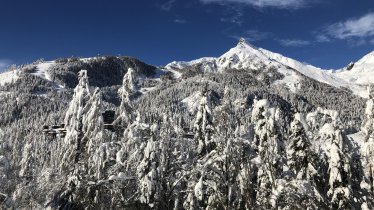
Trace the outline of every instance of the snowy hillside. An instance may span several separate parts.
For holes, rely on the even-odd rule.
[[[44,62],[44,61],[36,65],[36,71],[30,74],[41,78],[52,83],[56,88],[56,89],[60,89],[65,87],[56,83],[52,80],[51,75],[49,71],[50,68],[54,65],[55,65],[55,61],[50,61]]]
[[[363,58],[356,62],[351,64],[352,65],[348,68],[341,69],[334,72],[333,75],[337,77],[346,81],[347,83],[359,85],[365,85],[369,84],[374,83],[374,51],[363,57]]]
[[[272,52],[262,48],[258,48],[248,43],[243,39],[241,39],[236,47],[233,48],[218,58],[203,58],[188,62],[180,62],[174,61],[166,66],[167,69],[182,69],[193,65],[202,64],[202,69],[206,72],[221,72],[227,69],[255,69],[259,70],[265,67],[270,67],[274,66],[284,75],[288,76],[285,82],[290,87],[290,90],[295,91],[295,87],[297,87],[300,79],[291,71],[287,70],[289,67],[314,80],[328,84],[338,88],[344,87],[352,90],[354,94],[367,98],[367,87],[362,85],[374,82],[374,53],[370,54],[366,56],[355,64],[352,70],[348,71],[339,71],[327,70],[319,68],[300,62],[277,53]],[[276,83],[283,83],[279,81]]]
[[[370,209],[374,204],[373,164],[374,142],[374,88],[367,101],[341,86],[365,88],[355,84],[339,75],[357,72],[363,72],[370,77],[371,56],[356,63],[351,70],[325,71],[252,45],[241,39],[238,45],[218,58],[204,58],[189,62],[174,62],[163,68],[158,68],[131,57],[108,56],[88,58],[63,58],[52,61],[38,61],[0,75],[0,209],[186,209],[244,209],[282,209]]]
[[[12,71],[8,71],[6,72],[0,73],[0,86],[16,81],[19,77],[17,73],[17,70],[10,70]]]

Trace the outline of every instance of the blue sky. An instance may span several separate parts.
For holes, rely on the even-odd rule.
[[[239,37],[245,37],[252,44],[322,68],[340,68],[374,50],[374,0],[210,0],[63,0],[2,0],[0,7],[0,70],[12,63],[20,64],[31,62],[40,58],[50,60],[55,58],[76,56],[85,57],[100,55],[126,55],[136,57],[150,64],[164,65],[174,60],[189,60],[205,56],[219,56],[235,45]]]

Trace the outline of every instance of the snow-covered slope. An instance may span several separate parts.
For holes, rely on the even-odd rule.
[[[37,76],[52,83],[55,87],[57,89],[61,89],[65,86],[58,84],[52,80],[51,76],[48,71],[49,68],[55,64],[55,61],[48,61],[46,62],[42,62],[36,65],[36,69],[35,72],[31,73],[31,75]]]
[[[166,69],[182,69],[188,66],[193,66],[191,65],[198,64],[204,62],[211,62],[215,60],[215,58],[211,57],[205,57],[203,58],[202,58],[190,61],[174,61],[170,63],[166,66]]]
[[[0,86],[2,86],[6,84],[6,83],[10,83],[16,81],[19,77],[17,73],[17,70],[10,70],[12,71],[8,71],[0,74]]]
[[[58,89],[64,88],[64,86],[58,84],[52,80],[51,76],[48,71],[48,70],[51,66],[55,64],[55,61],[49,61],[45,62],[41,62],[37,64],[34,72],[28,74],[33,75],[39,77],[50,82],[54,84],[54,86]],[[0,74],[0,86],[2,86],[8,83],[10,83],[14,82],[22,77],[21,75],[20,77],[20,69],[17,69],[9,71]]]
[[[351,68],[346,68],[333,72],[335,76],[344,80],[350,83],[358,85],[365,85],[369,84],[374,83],[374,51],[365,56],[361,59],[355,63],[351,63]]]
[[[270,54],[270,52],[264,50],[256,47],[248,43],[243,39],[241,39],[237,46],[231,49],[227,52],[221,56],[217,58],[208,57],[195,60],[188,62],[183,61],[179,62],[175,61],[167,65],[165,68],[169,71],[186,68],[184,67],[200,64],[199,68],[200,68],[205,72],[222,72],[228,69],[246,69],[259,70],[272,67],[276,68],[279,72],[285,76],[282,80],[279,80],[274,83],[276,85],[285,85],[293,92],[297,91],[301,77],[297,75],[297,73],[281,63],[268,56],[266,53]]]
[[[348,71],[342,71],[326,70],[310,65],[298,61],[284,56],[280,54],[272,52],[262,48],[258,48],[248,43],[243,39],[241,39],[236,47],[233,48],[218,58],[204,58],[195,60],[188,62],[179,62],[175,61],[167,65],[165,69],[175,70],[198,64],[202,64],[200,68],[206,72],[221,72],[227,69],[255,69],[259,70],[265,67],[276,67],[281,74],[285,75],[285,78],[276,82],[276,84],[286,84],[292,92],[296,92],[300,78],[294,71],[289,70],[289,67],[312,79],[340,88],[343,87],[351,89],[353,93],[362,97],[368,97],[366,85],[374,82],[374,52],[366,56],[355,64],[352,70]]]

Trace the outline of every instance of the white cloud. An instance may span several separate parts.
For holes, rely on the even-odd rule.
[[[327,26],[324,30],[325,33],[332,38],[343,40],[348,39],[373,37],[374,35],[374,13],[370,13],[358,18],[356,18],[350,19],[346,21],[337,23]]]
[[[312,44],[310,41],[305,40],[289,39],[279,39],[278,42],[282,45],[288,47],[297,47],[306,46]]]
[[[266,39],[273,35],[269,32],[264,32],[257,30],[248,30],[246,31],[240,35],[231,35],[229,36],[238,40],[241,38],[245,38],[246,40],[250,42],[254,42]]]
[[[170,11],[173,7],[176,1],[177,0],[170,0],[161,5],[161,9],[165,11]]]
[[[179,24],[185,24],[188,22],[184,19],[174,19],[173,22]]]
[[[318,34],[316,37],[316,42],[322,43],[331,42],[332,40],[327,36],[322,34]]]
[[[217,3],[222,4],[233,3],[237,3],[244,4],[255,7],[260,8],[270,7],[282,9],[298,9],[303,8],[309,5],[314,0],[199,0],[203,3]]]
[[[244,14],[243,12],[243,8],[237,5],[228,5],[228,9],[224,11],[223,17],[220,18],[221,23],[222,22],[231,23],[239,26],[243,24],[244,20],[243,19]]]

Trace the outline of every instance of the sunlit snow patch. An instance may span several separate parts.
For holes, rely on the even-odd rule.
[[[10,83],[14,82],[19,79],[18,72],[18,70],[10,70],[12,71],[8,71],[0,74],[0,86],[2,86],[8,83]]]
[[[47,61],[49,62],[44,62],[37,64],[35,72],[34,72],[30,74],[39,77],[48,81],[52,83],[56,86],[56,89],[61,89],[65,87],[63,86],[58,84],[53,81],[50,74],[48,73],[48,69],[56,63],[53,61]]]

